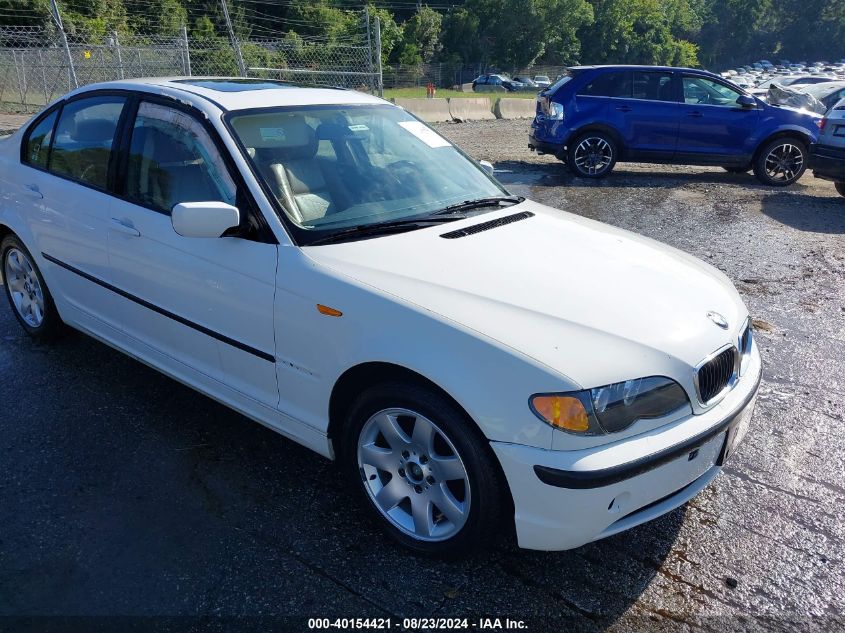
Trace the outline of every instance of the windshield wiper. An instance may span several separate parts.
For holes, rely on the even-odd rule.
[[[466,200],[462,202],[450,205],[430,215],[435,216],[445,215],[461,211],[490,206],[498,206],[504,203],[517,204],[523,202],[525,199],[519,196],[497,196],[493,197],[488,197]]]
[[[409,218],[347,228],[323,237],[315,239],[306,245],[313,245],[333,243],[360,237],[369,237],[383,234],[398,233],[443,223],[464,219],[466,216],[457,214],[447,217],[435,217]]]

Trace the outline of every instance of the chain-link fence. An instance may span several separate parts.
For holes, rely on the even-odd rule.
[[[430,83],[439,88],[451,88],[470,83],[481,74],[504,72],[499,69],[489,67],[479,63],[471,64],[441,62],[415,65],[391,65],[384,68],[383,75],[383,80],[385,88],[404,88],[425,86]],[[513,77],[528,77],[533,78],[539,75],[543,75],[549,78],[552,82],[566,70],[566,66],[536,66],[512,72],[510,71],[503,73]]]
[[[179,76],[249,76],[281,79],[297,83],[339,86],[379,92],[382,85],[375,40],[368,45],[365,37],[336,41],[318,38],[304,38],[290,34],[283,37],[234,40],[221,36],[190,37],[185,29],[173,36],[110,33],[103,35],[65,34],[56,27],[4,26],[0,28],[0,112],[32,112],[79,85],[129,78]],[[244,73],[239,62],[239,54],[243,60]]]

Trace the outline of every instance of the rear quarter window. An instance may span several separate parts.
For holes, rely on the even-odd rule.
[[[58,110],[55,110],[40,121],[27,133],[23,158],[24,162],[31,165],[42,168],[46,168],[48,161],[53,132]]]
[[[632,89],[631,74],[622,70],[621,72],[608,72],[600,74],[586,84],[578,93],[579,96],[594,96],[611,97],[630,98],[632,95]]]

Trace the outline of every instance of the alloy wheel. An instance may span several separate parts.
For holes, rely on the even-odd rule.
[[[791,143],[782,143],[772,148],[765,160],[764,167],[766,175],[772,180],[779,183],[787,183],[796,179],[802,172],[804,164],[804,153],[800,148]]]
[[[466,468],[453,443],[434,422],[417,412],[401,408],[393,408],[380,411],[371,416],[364,425],[358,438],[357,461],[364,486],[375,507],[393,526],[416,539],[429,542],[447,540],[459,532],[467,522],[471,503],[470,483]]]
[[[597,175],[607,170],[612,163],[613,159],[613,149],[608,141],[600,137],[586,137],[578,145],[574,153],[575,164],[580,172],[590,175]]]
[[[7,251],[4,266],[4,275],[13,304],[21,319],[30,327],[37,328],[41,326],[44,320],[45,312],[45,302],[43,290],[34,266],[27,255],[20,250],[13,247]]]

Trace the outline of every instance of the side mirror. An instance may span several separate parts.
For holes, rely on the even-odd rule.
[[[751,96],[746,95],[742,95],[738,97],[736,103],[743,108],[756,108],[757,104],[756,100]]]
[[[490,162],[485,160],[482,160],[478,163],[487,175],[492,177],[494,174],[494,166]]]
[[[237,207],[221,202],[210,201],[212,202],[188,202],[176,204],[172,209],[171,218],[173,228],[176,233],[185,237],[208,238],[220,238],[225,231],[240,225],[240,213]]]

